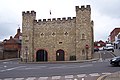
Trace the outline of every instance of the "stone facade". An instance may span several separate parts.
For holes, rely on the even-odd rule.
[[[72,17],[64,18],[60,18],[54,19],[56,18],[50,19],[36,20],[36,12],[34,11],[28,12],[30,11],[24,12],[22,14],[22,54],[21,54],[24,61],[25,59],[28,61],[62,61],[77,60],[90,59],[92,58],[93,46],[93,21],[91,21],[91,10],[90,5],[85,6],[81,6],[81,8],[78,7],[80,6],[76,6],[76,17],[70,18]],[[44,54],[45,53],[47,54]]]

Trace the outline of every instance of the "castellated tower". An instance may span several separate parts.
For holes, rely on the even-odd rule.
[[[22,56],[23,60],[27,59],[29,61],[33,61],[34,53],[33,55],[34,52],[34,48],[33,50],[34,45],[33,44],[33,33],[34,29],[33,28],[34,24],[33,23],[36,18],[36,12],[32,11],[31,12],[29,11],[25,12],[23,12],[22,15],[22,34],[23,32],[22,37],[23,37],[22,42]]]
[[[90,59],[92,58],[93,46],[93,21],[91,21],[91,10],[90,5],[85,6],[81,6],[80,9],[77,5],[76,8],[76,17],[60,18],[54,19],[56,18],[50,19],[46,19],[40,20],[42,19],[36,20],[36,12],[33,11],[29,12],[29,11],[21,13],[23,18],[22,21],[22,37],[23,35],[22,42],[22,54],[21,54],[23,61],[30,61],[28,62],[35,61],[33,62],[40,61],[60,61],[79,60]]]
[[[87,7],[83,6],[82,5],[80,9],[79,6],[76,6],[76,51],[77,55],[76,53],[77,57],[76,55],[77,59],[81,58],[79,59],[88,59],[92,58],[92,54],[91,53],[93,49],[92,45],[93,47],[93,21],[91,21],[91,10],[90,5],[85,6]]]

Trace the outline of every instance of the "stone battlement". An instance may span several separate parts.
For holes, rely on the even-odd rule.
[[[62,18],[56,18],[48,19],[44,19],[34,20],[35,23],[38,23],[47,22],[45,23],[55,21],[57,22],[61,22],[74,20],[77,18],[75,17],[66,17],[68,18],[64,17]]]
[[[23,17],[25,15],[36,15],[36,12],[32,10],[33,11],[25,11],[27,12],[23,11],[22,13]]]
[[[86,5],[85,7],[84,5],[79,8],[79,6],[76,6],[76,11],[82,10],[80,11],[89,10],[90,11],[91,10],[90,5]]]

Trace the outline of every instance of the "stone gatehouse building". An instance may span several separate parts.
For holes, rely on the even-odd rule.
[[[90,5],[86,5],[88,6],[80,6],[82,7],[76,6],[76,17],[60,18],[45,19],[41,20],[42,19],[36,20],[36,13],[37,12],[33,11],[22,12],[22,51],[21,56],[23,59],[24,62],[25,60],[30,62],[32,61],[36,62],[37,61],[62,61],[77,60],[90,59],[92,58],[93,48],[93,21],[91,21],[91,10]]]

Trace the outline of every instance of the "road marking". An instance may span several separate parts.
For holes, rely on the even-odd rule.
[[[85,80],[85,78],[82,78],[82,80]]]
[[[35,77],[30,77],[25,80],[35,80],[37,78]]]
[[[100,76],[100,74],[96,73],[91,73],[93,74],[88,74],[93,77],[96,76]]]
[[[1,72],[8,71],[20,68],[25,67],[27,66],[18,66],[20,67],[15,67],[3,70],[0,71]]]
[[[103,62],[103,59],[101,57],[98,62]]]
[[[3,66],[6,68],[8,66]]]
[[[98,61],[92,61],[92,63],[96,63]]]
[[[72,79],[64,79],[67,80],[74,80]]]
[[[26,70],[35,69],[42,69],[40,68],[25,68]]]
[[[47,69],[54,69],[65,68],[67,66],[61,66],[57,67],[50,67]]]
[[[37,80],[47,80],[49,78],[47,77],[41,77]]]
[[[65,78],[73,78],[75,76],[71,75],[66,75]]]
[[[94,65],[92,64],[88,64],[80,66],[81,67],[89,67]]]
[[[21,78],[10,78],[0,79],[1,80],[50,80],[48,79],[52,80],[50,79],[54,80],[58,80],[62,79],[63,80],[63,78],[66,80],[77,80],[77,77],[79,79],[80,77],[81,80],[85,80],[85,77],[91,77],[89,76],[94,77],[95,77],[99,76],[103,74],[104,75],[110,75],[112,73],[108,72],[104,72],[106,73],[99,73],[101,74],[96,73],[86,74],[80,74],[73,76],[75,75],[67,75],[63,77],[64,76],[58,76],[44,77],[35,77]]]
[[[105,75],[109,75],[113,73],[106,72],[101,74]]]
[[[59,79],[62,77],[60,76],[52,76],[52,79],[56,79],[54,80]]]
[[[3,64],[6,64],[10,62],[8,62],[3,62]]]
[[[27,67],[25,66],[18,66],[20,67],[15,67],[7,69],[5,69],[9,71],[10,70],[18,69],[16,68]]]
[[[23,80],[25,78],[17,78],[14,80]]]
[[[1,70],[0,72],[3,72],[7,70],[5,70]]]
[[[13,78],[5,78],[7,79],[3,79],[6,80],[13,80]]]
[[[80,78],[82,77],[85,77],[87,75],[85,74],[80,74],[76,76]]]
[[[48,66],[32,66],[24,69],[27,69],[25,70],[34,69],[39,69],[47,67]]]

